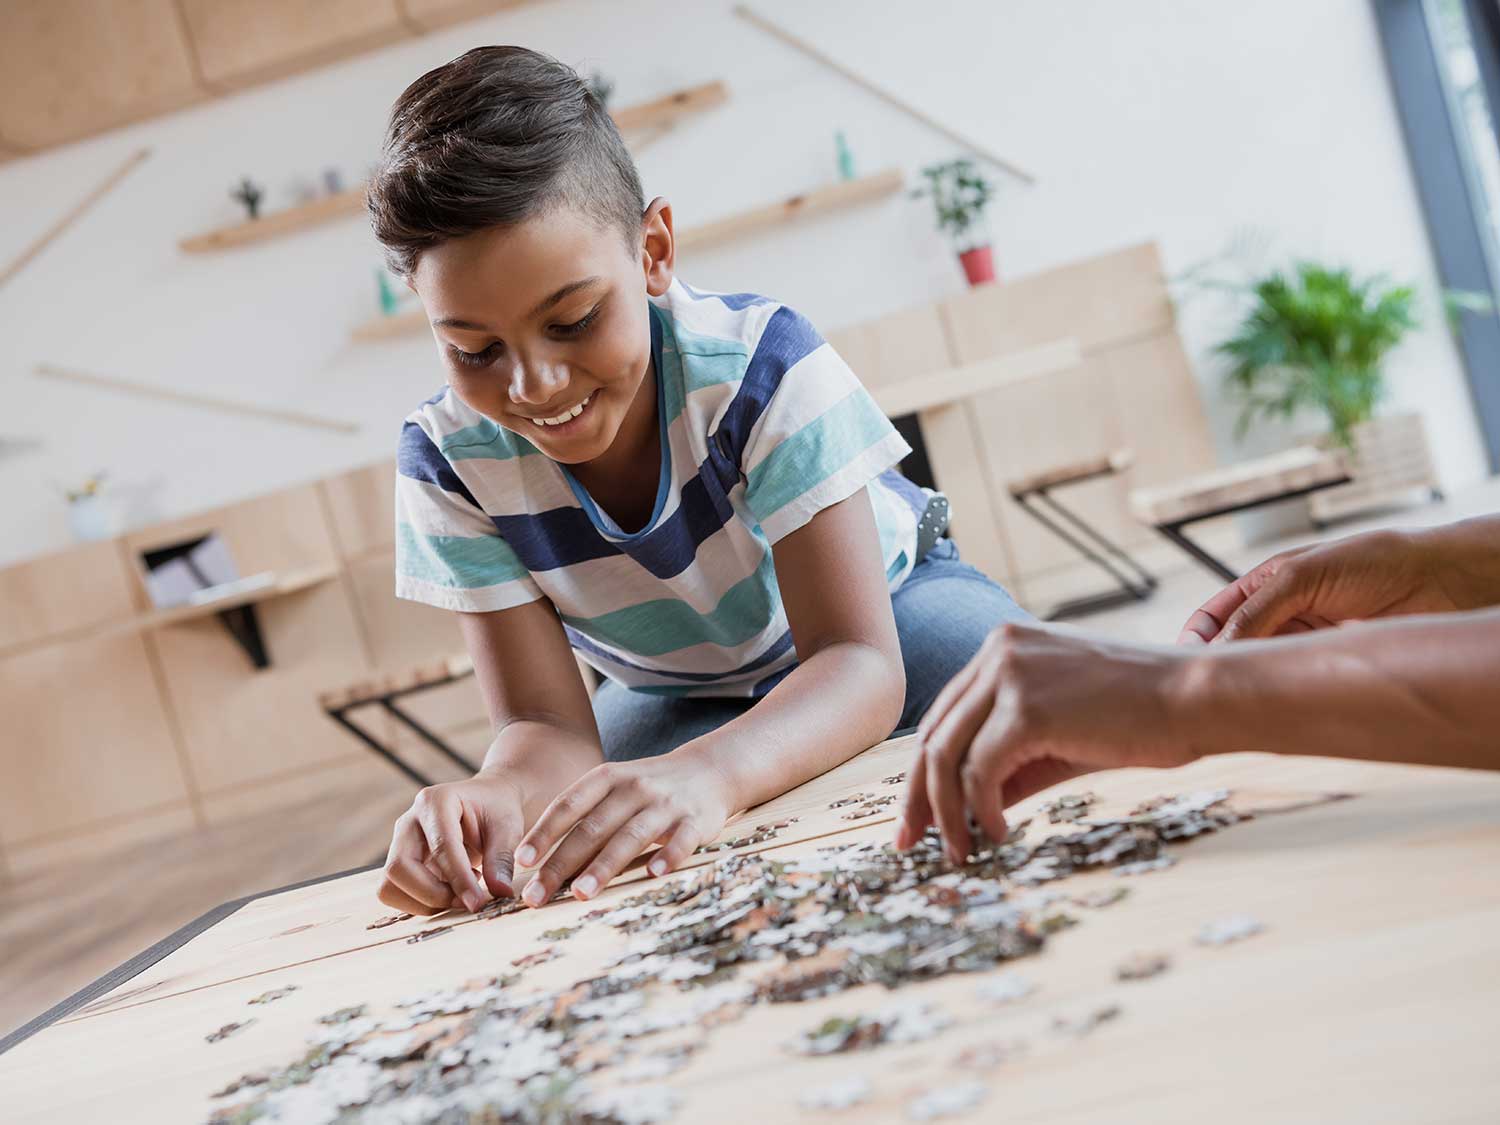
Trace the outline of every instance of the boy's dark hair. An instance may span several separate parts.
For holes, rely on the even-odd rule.
[[[637,171],[612,119],[584,81],[572,69],[544,54],[516,46],[478,47],[420,77],[404,91],[392,109],[380,159],[368,185],[367,206],[390,268],[402,276],[410,275],[422,250],[494,226],[518,223],[562,203],[574,207],[607,227],[617,227],[634,248],[645,203]]]

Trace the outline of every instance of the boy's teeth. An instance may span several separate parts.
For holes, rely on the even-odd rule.
[[[571,410],[553,418],[545,419],[532,419],[537,426],[554,426],[562,424],[578,416],[591,400],[592,395],[589,395]]]

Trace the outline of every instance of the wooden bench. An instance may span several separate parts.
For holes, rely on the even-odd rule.
[[[1306,495],[1349,482],[1350,476],[1342,455],[1307,445],[1188,478],[1172,485],[1134,490],[1130,496],[1130,507],[1135,517],[1149,524],[1225,581],[1234,581],[1240,575],[1184,535],[1182,529],[1188,524]]]

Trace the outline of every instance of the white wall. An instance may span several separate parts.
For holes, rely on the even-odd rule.
[[[732,104],[688,122],[639,156],[647,191],[670,196],[680,225],[710,219],[831,178],[834,129],[844,128],[865,171],[896,162],[909,171],[953,153],[953,145],[732,15],[729,0],[551,0],[0,168],[0,262],[7,259],[136,146],[150,145],[155,156],[0,293],[0,440],[39,436],[40,448],[0,459],[0,563],[67,545],[65,506],[53,486],[103,467],[124,486],[125,518],[135,524],[222,503],[387,456],[404,413],[442,381],[427,338],[351,345],[349,329],[374,313],[375,246],[359,218],[234,252],[190,257],[175,249],[178,238],[237,218],[226,188],[245,172],[271,186],[267,207],[286,204],[288,183],[334,163],[353,181],[371,161],[390,101],[417,74],[480,42],[522,42],[615,78],[617,104],[632,104],[697,81],[726,80]],[[1038,175],[1037,186],[1006,185],[993,222],[1001,276],[1015,276],[1143,239],[1157,238],[1173,272],[1219,250],[1236,229],[1256,226],[1296,253],[1337,259],[1437,286],[1366,0],[1202,0],[968,0],[931,4],[758,0],[757,7],[933,114],[989,144]],[[827,330],[956,291],[964,284],[923,203],[899,199],[712,251],[683,264],[683,275],[703,286],[759,290],[794,303]],[[1395,403],[1425,410],[1445,483],[1455,488],[1483,476],[1484,460],[1455,349],[1436,325],[1402,349],[1392,364]],[[356,420],[358,435],[331,435],[47,382],[30,373],[37,361]],[[1208,350],[1225,325],[1223,309],[1195,301],[1181,322],[1226,460],[1242,455]]]

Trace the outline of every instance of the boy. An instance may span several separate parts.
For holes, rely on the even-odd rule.
[[[546,903],[570,876],[574,895],[587,899],[654,842],[651,874],[670,872],[735,814],[822,772],[916,720],[997,623],[1024,616],[1002,589],[961,563],[943,531],[947,503],[889,470],[910,451],[843,363],[799,314],[759,296],[700,293],[675,280],[672,212],[663,198],[645,204],[635,169],[611,119],[571,69],[517,46],[478,48],[417,80],[397,101],[368,198],[374,227],[391,265],[421,296],[449,385],[408,417],[398,451],[397,594],[456,611],[497,733],[476,778],[424,789],[396,824],[380,896],[388,905],[423,915],[513,892],[514,869],[548,857],[522,893],[529,905]],[[573,657],[574,650],[605,678],[591,703]]]

